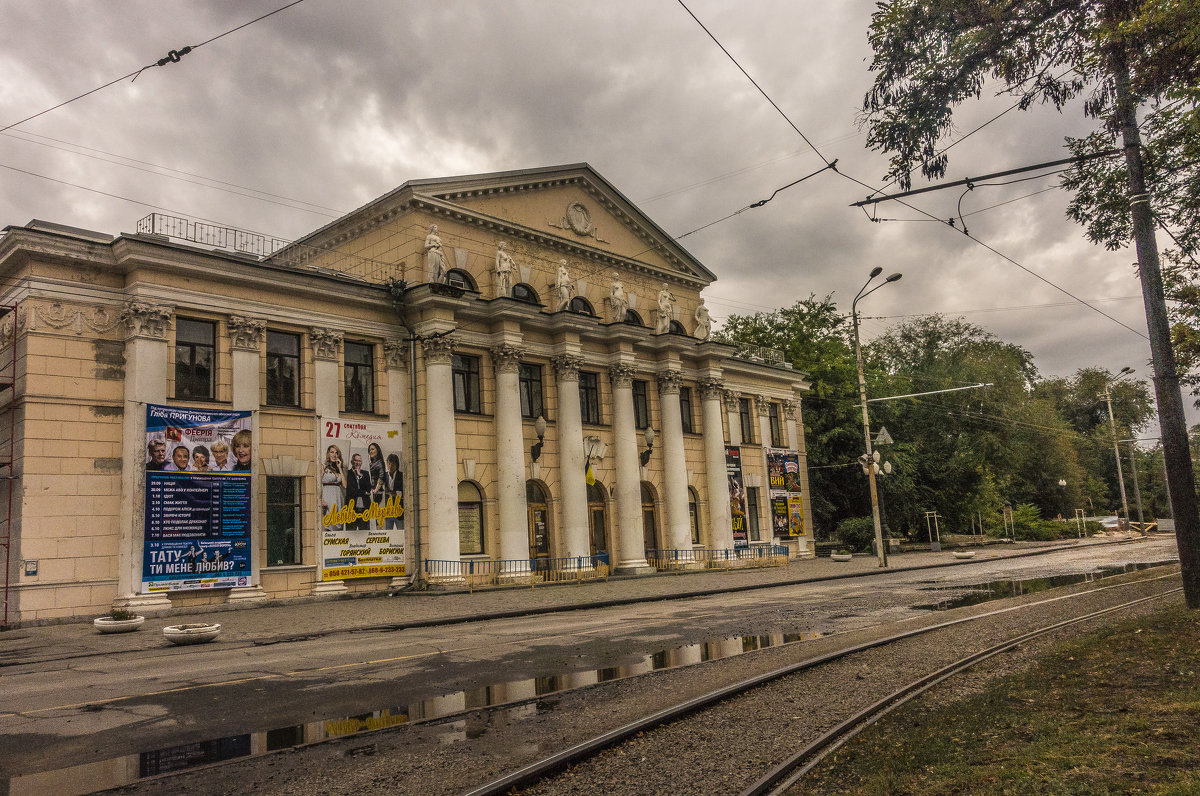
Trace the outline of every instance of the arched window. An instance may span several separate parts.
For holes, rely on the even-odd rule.
[[[595,312],[590,302],[585,298],[577,296],[572,299],[569,305],[570,311],[581,314],[594,316]]]
[[[688,489],[692,542],[695,546],[701,544],[700,530],[699,501],[697,493],[694,488],[689,486]]]
[[[462,481],[458,487],[458,499],[460,550],[460,555],[478,555],[484,553],[484,529],[483,498],[478,486],[469,481]]]
[[[675,334],[682,334],[686,335],[686,331],[682,324],[679,321],[673,320],[669,322],[669,332]]]
[[[632,310],[627,310],[623,323],[638,326],[644,326],[642,319],[638,313]]]
[[[461,269],[452,269],[447,272],[446,280],[449,285],[462,289],[472,291],[478,291],[474,282],[469,273]]]
[[[539,297],[532,287],[524,283],[518,283],[513,286],[511,293],[512,298],[535,305],[541,305]]]
[[[607,535],[608,526],[607,519],[607,504],[606,491],[602,483],[596,482],[587,486],[587,493],[590,539],[590,551],[592,555],[600,555],[608,550]]]

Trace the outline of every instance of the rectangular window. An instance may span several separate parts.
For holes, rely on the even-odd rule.
[[[743,444],[754,444],[753,424],[751,414],[750,399],[744,398],[739,398],[738,405],[741,433],[741,440]]]
[[[300,402],[299,381],[300,365],[300,335],[277,332],[267,330],[266,335],[267,352],[266,357],[266,404],[276,406],[299,406]]]
[[[650,424],[650,415],[646,381],[636,380],[632,382],[632,391],[635,421],[635,425],[637,429],[646,429]]]
[[[293,477],[267,476],[267,566],[295,565],[301,563],[300,533],[301,529],[301,479]]]
[[[542,367],[538,365],[519,363],[519,387],[522,417],[534,419],[543,415],[543,400]]]
[[[759,513],[759,488],[755,487],[749,487],[746,489],[747,511],[747,518],[749,533],[749,537],[751,541],[762,541]]]
[[[345,411],[353,413],[368,413],[374,411],[374,397],[373,393],[374,377],[373,349],[371,345],[363,343],[345,342],[344,347],[345,402]]]
[[[175,397],[181,399],[197,399],[212,400],[214,395],[215,347],[215,323],[179,317],[176,322],[175,365]]]
[[[452,360],[452,374],[455,411],[479,414],[481,411],[479,357],[460,355],[453,355]]]
[[[597,373],[579,372],[579,384],[581,419],[583,423],[596,425],[600,423],[600,408],[598,378]]]
[[[686,433],[694,433],[691,391],[689,387],[681,387],[679,395],[682,430]]]
[[[780,406],[776,403],[770,403],[768,407],[769,415],[769,422],[771,437],[771,444],[775,447],[783,447],[783,432],[781,420]]]

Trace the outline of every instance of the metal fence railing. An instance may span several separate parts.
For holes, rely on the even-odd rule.
[[[594,580],[606,580],[609,574],[609,558],[607,554],[555,558],[538,558],[507,560],[424,560],[423,568],[426,581],[431,584],[466,586],[470,590],[479,587],[517,585],[528,585],[532,588],[542,584],[561,582],[579,582]]]
[[[760,545],[728,549],[687,548],[681,549],[646,549],[646,558],[649,564],[660,571],[676,571],[700,569],[728,569],[787,565],[789,558],[788,547],[780,545]]]

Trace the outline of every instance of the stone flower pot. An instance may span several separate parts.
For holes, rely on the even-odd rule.
[[[125,619],[114,619],[110,616],[106,615],[94,619],[93,624],[97,631],[102,634],[106,634],[130,632],[140,629],[145,620],[144,616],[138,615]]]
[[[968,559],[972,558],[976,555],[976,551],[954,551],[953,554],[955,558],[960,559]]]
[[[184,624],[164,627],[163,634],[166,639],[175,645],[189,645],[209,642],[215,639],[220,632],[221,624],[199,623]]]
[[[830,557],[832,561],[843,562],[848,562],[852,560],[852,555],[848,553],[833,553]]]

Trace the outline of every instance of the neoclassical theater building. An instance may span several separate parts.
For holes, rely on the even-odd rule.
[[[733,551],[785,544],[792,556],[809,554],[812,530],[801,408],[806,379],[769,351],[740,349],[713,341],[701,293],[716,277],[590,167],[578,165],[411,181],[297,241],[287,242],[155,213],[139,222],[136,232],[108,235],[35,220],[0,233],[0,306],[0,518],[5,558],[5,620],[9,625],[91,615],[122,605],[148,615],[196,605],[393,589],[427,573],[462,571],[465,563],[507,561],[568,568],[607,565],[616,573],[643,574],[666,552]],[[190,546],[191,561],[213,549],[213,569],[236,547],[243,575],[230,584],[198,576],[179,589],[153,585],[150,538],[165,521],[150,511],[168,471],[226,470],[241,439],[254,450],[238,485],[249,484],[246,534],[231,548]],[[404,516],[348,522],[329,507],[330,430],[379,433],[386,444],[362,450],[363,470],[395,452]],[[160,452],[188,436],[172,425],[148,427],[148,407],[167,407],[183,417],[241,413],[246,433],[188,449],[177,469]],[[792,451],[792,524],[781,527],[768,476],[768,451]],[[197,519],[193,504],[189,521],[217,536],[219,522]],[[339,454],[350,468],[351,440]]]

